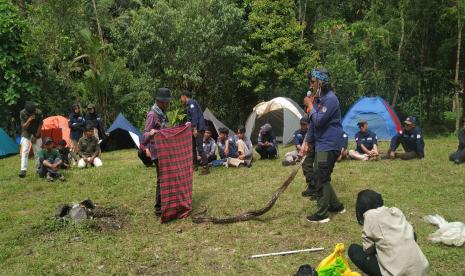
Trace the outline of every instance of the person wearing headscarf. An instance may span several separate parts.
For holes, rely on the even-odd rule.
[[[371,276],[386,275],[427,275],[429,263],[416,242],[416,235],[411,225],[407,220],[402,211],[395,207],[385,207],[382,195],[372,190],[367,189],[358,193],[356,204],[356,217],[359,224],[363,226],[362,237],[362,245],[356,244],[349,245],[348,256],[356,266],[366,274]]]
[[[271,125],[267,123],[260,128],[256,150],[259,154],[262,160],[263,159],[273,159],[277,156],[278,144]]]
[[[30,148],[32,148],[34,155],[36,168],[38,168],[40,163],[39,160],[39,154],[38,154],[41,149],[42,143],[41,134],[41,130],[43,122],[43,115],[41,110],[37,108],[35,103],[27,101],[24,109],[20,111],[21,133],[21,161],[19,177],[24,178],[26,175],[28,167],[28,161]]]
[[[316,69],[311,71],[308,75],[310,86],[314,93],[315,97],[314,105],[310,105],[309,124],[305,141],[302,146],[301,156],[306,156],[309,151],[313,150],[309,145],[314,145],[315,154],[312,175],[313,175],[314,187],[309,187],[308,190],[312,190],[314,198],[317,200],[317,209],[314,214],[307,217],[308,221],[314,223],[325,223],[330,221],[328,212],[340,213],[341,214],[346,211],[343,205],[339,200],[331,184],[331,175],[336,161],[341,152],[341,141],[342,133],[341,114],[339,101],[332,89],[330,83],[330,77],[329,72],[324,69]]]

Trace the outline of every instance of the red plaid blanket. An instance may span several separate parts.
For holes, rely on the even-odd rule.
[[[156,145],[158,152],[158,158],[160,186],[161,200],[161,223],[180,218],[185,218],[189,216],[192,209],[192,188],[193,170],[192,166],[193,162],[192,157],[192,132],[189,124],[176,127],[163,129],[155,136]]]

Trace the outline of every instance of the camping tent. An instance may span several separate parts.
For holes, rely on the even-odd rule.
[[[349,110],[344,117],[342,122],[343,128],[350,138],[350,139],[354,139],[355,134],[359,131],[357,124],[360,118],[367,120],[370,130],[376,133],[379,140],[390,140],[397,132],[401,130],[401,125],[397,115],[384,99],[378,96],[374,97],[364,97],[358,100]]]
[[[257,142],[258,133],[261,126],[266,123],[270,123],[272,126],[274,134],[277,136],[277,140],[286,144],[290,143],[292,140],[294,131],[300,128],[300,120],[305,114],[301,107],[294,101],[292,99],[283,97],[277,97],[267,102],[263,102],[256,105],[253,109],[253,111],[249,116],[246,123],[246,135],[253,143]]]
[[[206,125],[208,127],[212,130],[212,138],[216,141],[218,136],[219,130],[219,128],[224,127],[228,128],[229,130],[229,136],[233,136],[235,132],[227,127],[227,126],[217,119],[213,113],[212,113],[207,107],[203,113]]]
[[[109,138],[105,139],[102,145],[103,149],[108,151],[120,149],[129,148],[139,147],[142,137],[142,133],[127,120],[122,113],[119,113],[117,117],[110,127],[107,131],[109,134]]]
[[[68,146],[72,145],[71,144],[70,139],[70,129],[68,125],[68,119],[62,116],[52,116],[43,120],[43,124],[41,130],[41,138],[51,137],[53,139],[53,143],[55,147],[57,146],[59,141],[63,139],[66,141]]]
[[[0,158],[6,157],[6,156],[19,153],[18,152],[18,145],[14,143],[14,142],[1,127],[0,129]]]

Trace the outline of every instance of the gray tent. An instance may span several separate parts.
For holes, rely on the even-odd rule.
[[[212,137],[216,140],[218,136],[219,130],[219,128],[224,127],[228,128],[229,130],[229,135],[231,136],[235,134],[235,132],[229,128],[215,117],[215,116],[207,107],[203,113],[204,117],[204,118],[206,122],[206,126],[210,128],[212,131]]]
[[[246,135],[253,143],[257,142],[258,133],[261,126],[267,123],[271,124],[274,133],[278,141],[287,144],[292,142],[294,131],[300,128],[300,120],[305,114],[301,107],[294,101],[292,99],[283,97],[277,97],[267,102],[263,102],[258,104],[254,107],[253,111],[249,116],[246,123]]]

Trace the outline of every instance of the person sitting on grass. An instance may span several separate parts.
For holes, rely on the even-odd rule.
[[[245,134],[246,130],[244,126],[240,125],[239,125],[237,129],[236,135],[237,139],[236,138],[238,149],[239,155],[238,159],[243,160],[245,165],[250,168],[252,164],[251,165],[253,158],[253,146],[251,140],[247,138]]]
[[[89,164],[98,167],[102,166],[102,162],[99,156],[101,152],[99,141],[94,135],[94,126],[88,125],[85,130],[84,135],[78,142],[78,153],[80,157],[78,164],[78,168],[85,168]]]
[[[278,144],[276,140],[276,138],[273,132],[272,127],[269,123],[265,123],[260,129],[260,131],[258,137],[258,141],[256,149],[257,153],[260,155],[261,159],[272,159],[276,158],[277,154]]]
[[[348,144],[348,136],[346,132],[344,131],[342,131],[342,145],[341,149],[340,154],[337,159],[336,161],[339,162],[343,160],[344,159],[348,159],[349,155]]]
[[[212,165],[216,167],[221,166],[229,167],[229,165],[237,167],[244,165],[244,160],[239,160],[239,153],[238,148],[235,137],[229,135],[229,129],[224,127],[220,127],[219,130],[219,134],[217,143],[219,152],[220,159],[212,161]]]
[[[281,161],[283,166],[295,165],[297,161],[298,161],[302,158],[299,154],[301,150],[301,146],[304,140],[308,127],[308,118],[305,116],[300,119],[300,129],[299,129],[294,132],[293,139],[293,143],[295,147],[295,151],[287,152],[285,155],[285,160]]]
[[[60,155],[60,159],[63,161],[60,167],[62,169],[68,169],[70,166],[71,152],[70,148],[66,146],[68,145],[67,144],[66,140],[63,139],[58,142],[58,150]]]
[[[429,263],[416,242],[416,235],[412,226],[407,220],[402,211],[395,207],[385,207],[382,196],[374,191],[370,190],[364,190],[358,193],[356,204],[356,217],[359,224],[363,226],[362,237],[362,245],[356,244],[349,245],[348,256],[356,266],[366,274],[371,276],[384,275],[427,275]]]
[[[408,116],[404,122],[404,128],[391,139],[390,148],[388,151],[388,158],[392,160],[399,158],[403,160],[409,160],[417,158],[420,159],[424,158],[424,142],[422,132],[420,128],[416,126],[416,119],[412,116]],[[401,143],[404,149],[405,153],[395,153],[396,150]]]
[[[66,181],[64,177],[59,171],[62,161],[60,157],[59,151],[53,148],[53,141],[51,137],[46,137],[44,144],[44,149],[40,150],[38,155],[39,159],[39,167],[37,171],[40,177],[44,178],[45,177],[47,181],[54,181],[56,178],[62,181]]]
[[[465,162],[465,118],[464,120],[463,127],[458,133],[458,137],[459,143],[457,151],[449,156],[449,160],[455,163],[455,164],[459,164]]]
[[[356,150],[350,150],[349,155],[352,159],[365,161],[370,160],[377,160],[379,155],[377,145],[377,138],[376,134],[368,129],[368,123],[365,119],[361,118],[357,124],[359,128],[359,132],[355,133]]]
[[[215,141],[212,137],[212,132],[210,128],[206,127],[204,134],[203,141],[203,148],[207,158],[208,163],[210,163],[214,160],[217,160],[216,149],[216,145]],[[197,154],[197,159],[200,163],[202,157],[200,156],[202,155]]]

